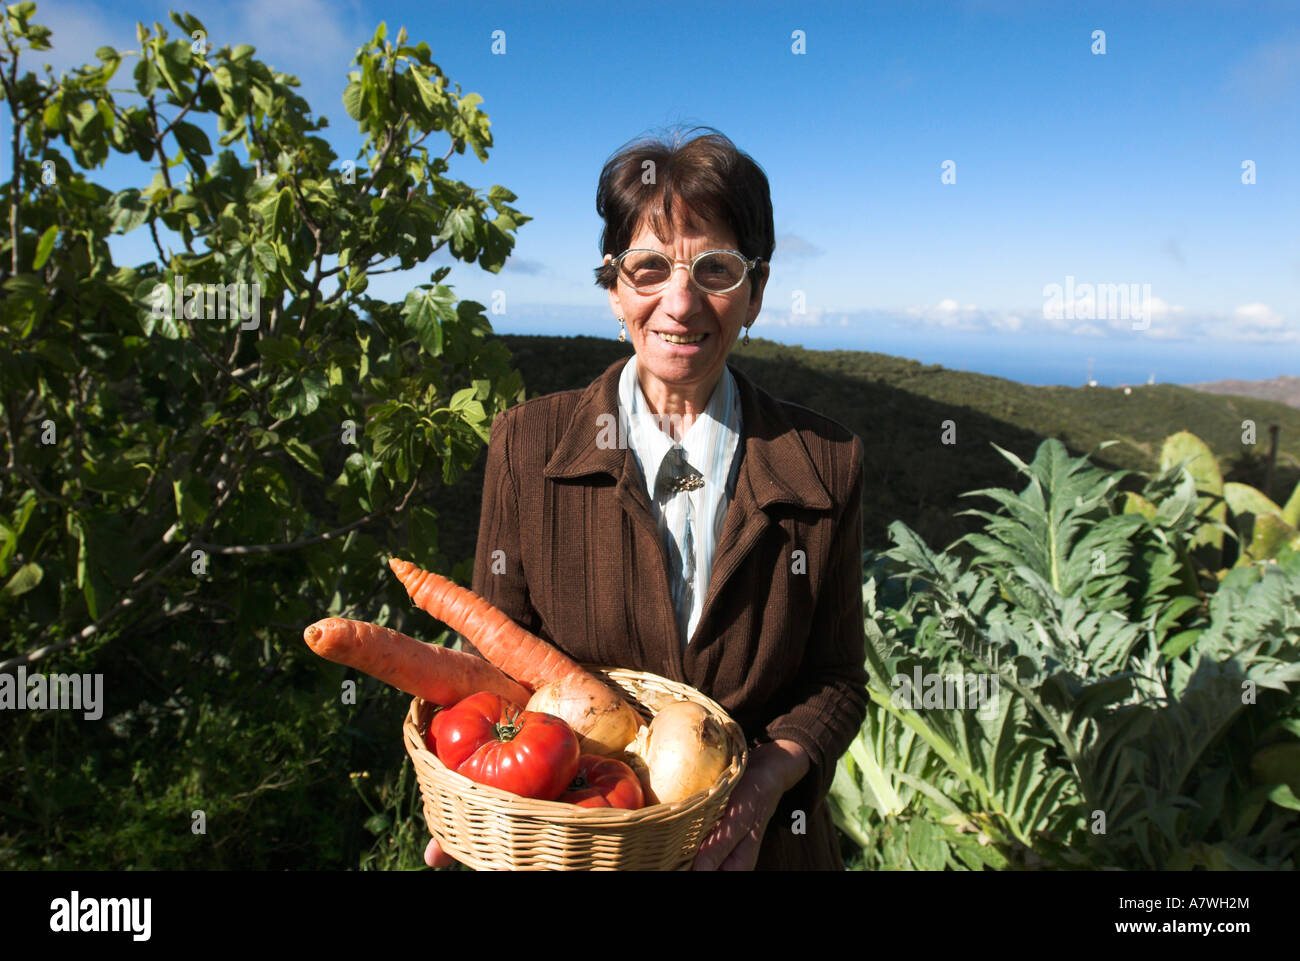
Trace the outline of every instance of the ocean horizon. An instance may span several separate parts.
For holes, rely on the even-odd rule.
[[[912,359],[923,364],[990,375],[1031,385],[1085,386],[1090,376],[1101,387],[1135,386],[1149,383],[1188,384],[1227,380],[1266,380],[1285,375],[1300,376],[1300,352],[1291,344],[1231,341],[1218,339],[1152,340],[1135,331],[1131,337],[1091,337],[1017,332],[1013,334],[968,333],[927,329],[914,331],[838,326],[794,326],[764,325],[761,315],[750,336],[811,350],[841,350],[874,352]],[[497,333],[548,336],[607,336],[616,341],[615,321],[562,320],[549,311],[546,316],[533,319],[488,315]],[[732,350],[743,351],[739,342]]]

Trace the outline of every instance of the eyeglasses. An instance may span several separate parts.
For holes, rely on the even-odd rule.
[[[617,269],[620,277],[640,293],[653,293],[667,286],[677,265],[686,266],[692,282],[704,293],[719,294],[730,292],[740,286],[749,272],[761,263],[761,259],[748,260],[738,252],[729,250],[711,250],[702,252],[691,261],[674,261],[660,251],[639,248],[627,250],[614,259],[611,265]]]

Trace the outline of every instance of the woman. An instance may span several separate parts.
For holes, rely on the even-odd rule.
[[[682,143],[636,142],[605,164],[596,205],[605,222],[597,279],[634,350],[588,387],[535,398],[500,414],[491,430],[473,589],[527,628],[578,660],[649,671],[692,685],[724,705],[751,744],[748,767],[695,863],[696,869],[842,868],[825,798],[836,764],[866,715],[861,557],[862,442],[844,427],[805,408],[773,399],[725,362],[728,352],[759,315],[775,238],[768,180],[758,166],[723,136],[713,132]],[[431,841],[425,861],[436,866],[451,862]]]

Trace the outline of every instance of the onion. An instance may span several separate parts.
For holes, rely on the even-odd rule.
[[[569,675],[538,688],[528,702],[525,710],[550,714],[564,720],[578,736],[582,753],[610,756],[618,754],[632,741],[643,721],[628,702],[607,684],[585,673]]]
[[[676,701],[666,705],[653,719],[647,731],[627,749],[640,763],[630,764],[642,779],[648,803],[673,803],[713,787],[731,763],[728,737],[719,722],[700,705],[689,701]]]

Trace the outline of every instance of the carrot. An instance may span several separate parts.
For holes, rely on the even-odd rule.
[[[435,704],[450,706],[475,693],[490,691],[521,707],[528,702],[530,693],[486,661],[462,652],[422,642],[382,626],[371,623],[332,617],[318,621],[305,629],[304,639],[314,652],[327,659],[358,669],[396,688]]]
[[[571,674],[587,674],[578,664],[551,645],[520,627],[504,613],[476,594],[435,573],[426,571],[407,561],[392,558],[390,567],[416,605],[436,619],[460,633],[490,661],[511,677],[532,690]]]

